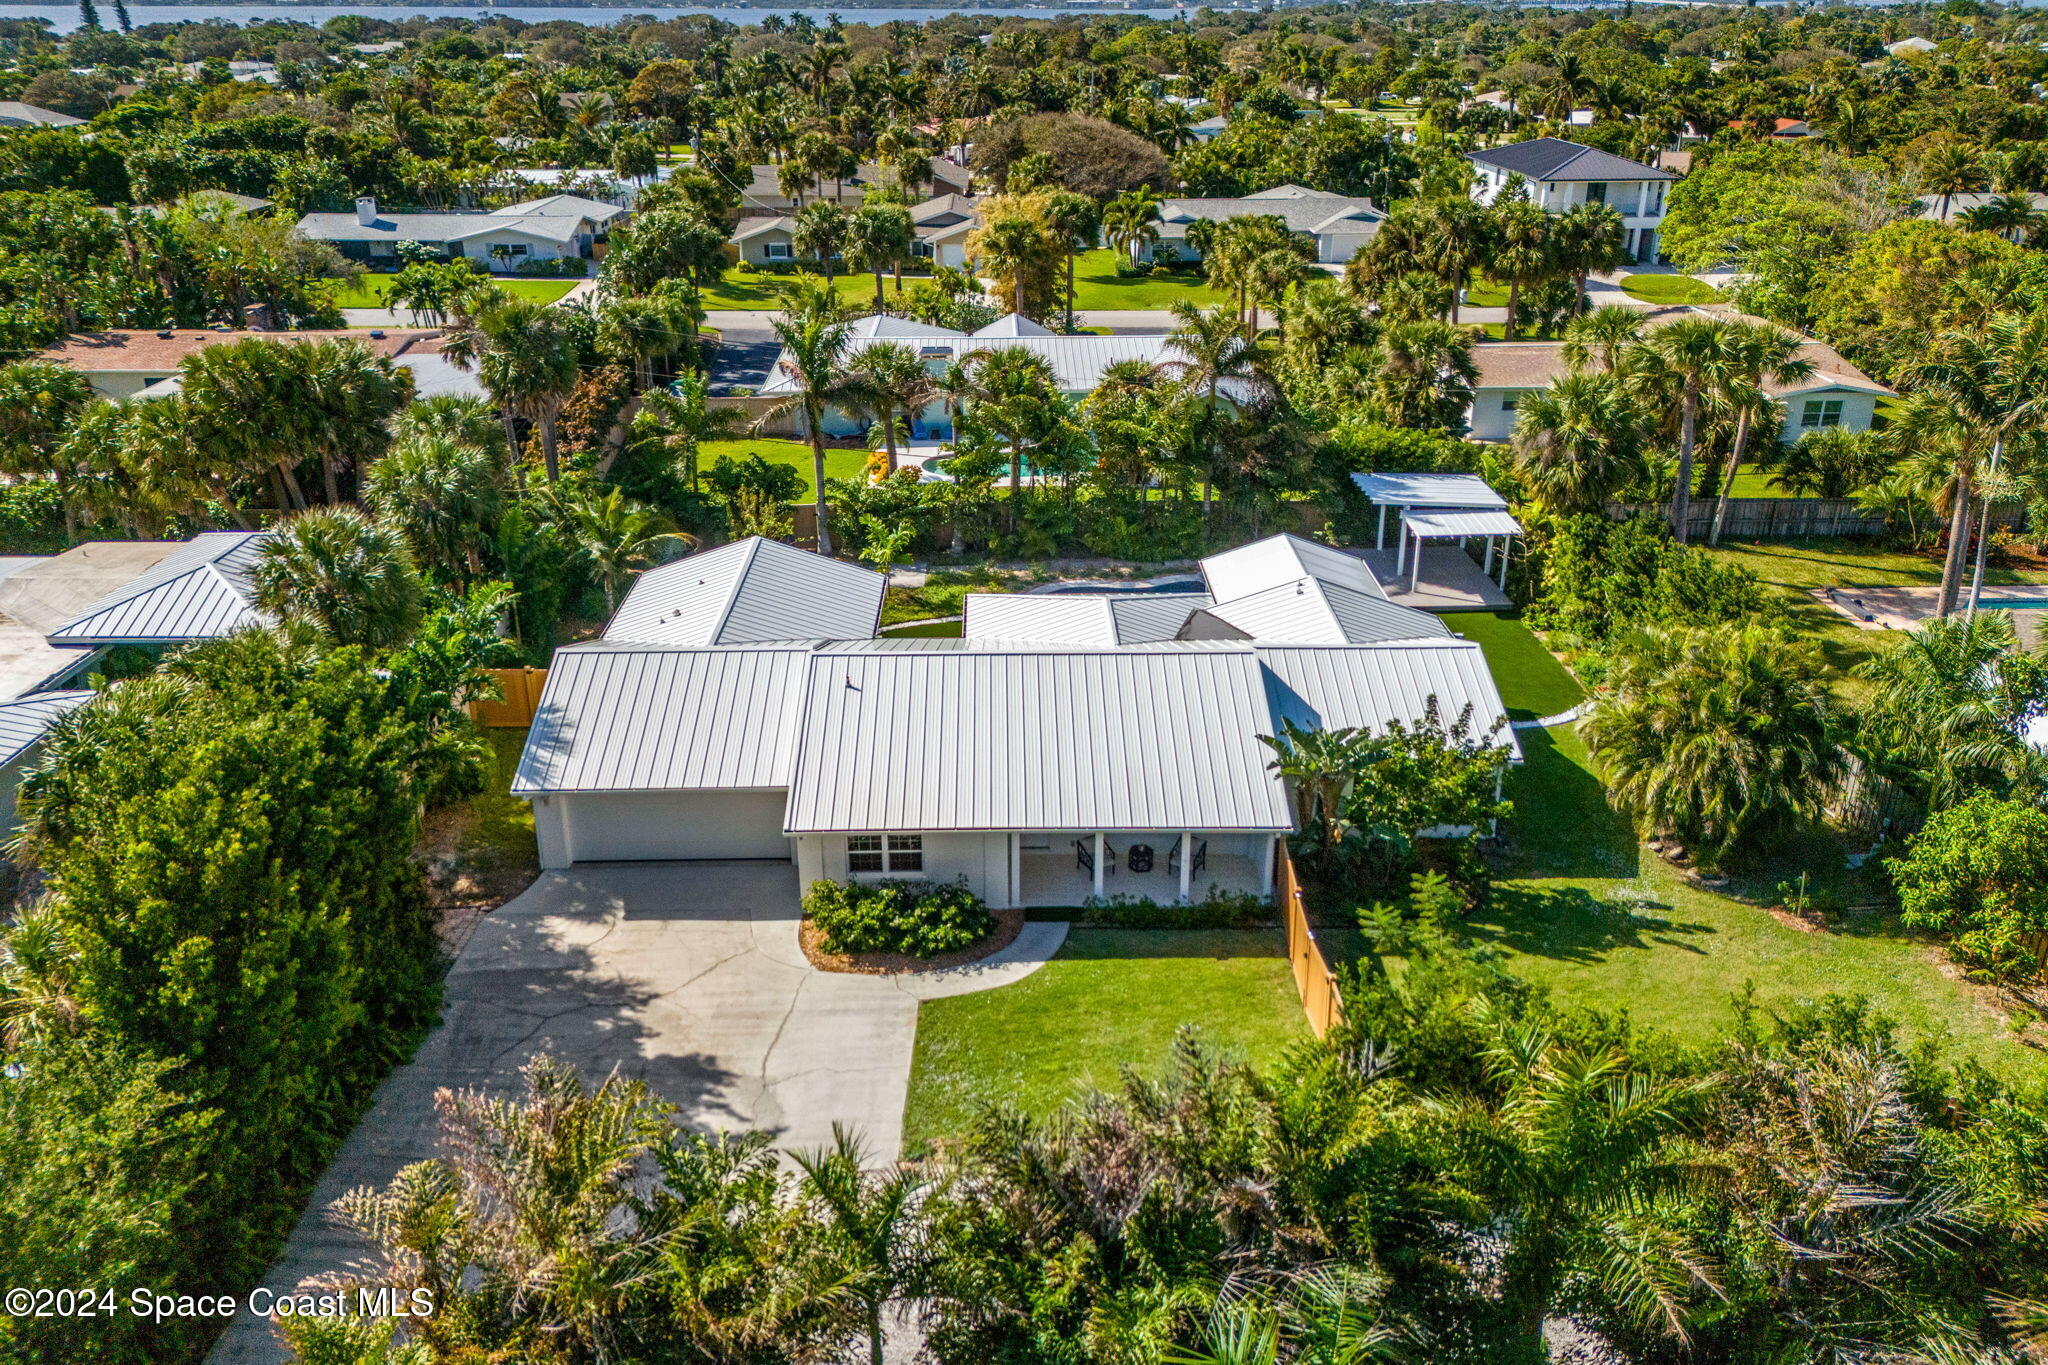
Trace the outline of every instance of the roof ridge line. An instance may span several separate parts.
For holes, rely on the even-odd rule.
[[[716,644],[729,622],[745,583],[747,575],[759,553],[764,537],[757,535],[749,538],[745,557],[733,579],[732,586],[710,634],[711,641]]]

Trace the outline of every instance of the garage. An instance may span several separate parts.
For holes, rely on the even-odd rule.
[[[561,838],[562,862],[722,859],[790,859],[792,847],[783,832],[786,793],[780,790],[729,790],[559,795],[536,805],[536,821],[545,853],[552,823]]]

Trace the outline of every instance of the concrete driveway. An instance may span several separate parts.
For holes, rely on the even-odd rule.
[[[1011,947],[971,967],[901,978],[824,973],[811,969],[798,948],[799,892],[794,868],[786,863],[601,863],[543,875],[526,892],[482,920],[447,977],[442,1023],[408,1064],[391,1075],[323,1178],[264,1284],[279,1292],[345,1267],[366,1249],[328,1219],[327,1205],[354,1187],[387,1183],[403,1166],[435,1155],[438,1130],[433,1094],[444,1086],[516,1094],[521,1065],[544,1049],[573,1062],[593,1081],[616,1070],[644,1082],[696,1129],[768,1129],[786,1150],[824,1146],[835,1121],[860,1129],[877,1160],[893,1161],[899,1152],[919,1001],[1008,984],[1041,966],[1064,940],[1064,924],[1030,924]],[[276,1365],[285,1358],[267,1321],[243,1313],[214,1347],[209,1365]]]

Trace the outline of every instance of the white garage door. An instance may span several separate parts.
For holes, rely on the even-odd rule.
[[[786,794],[780,791],[752,792],[707,792],[564,796],[571,856],[577,861],[791,858],[791,843],[782,833]]]

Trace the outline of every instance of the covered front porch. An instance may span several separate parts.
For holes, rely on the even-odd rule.
[[[1460,544],[1423,544],[1410,547],[1405,554],[1393,548],[1357,551],[1380,580],[1388,600],[1402,606],[1437,613],[1482,610],[1511,610],[1513,600],[1489,577],[1485,566]]]
[[[1165,904],[1198,902],[1213,894],[1270,896],[1273,884],[1275,839],[1272,835],[1175,831],[1064,831],[1016,834],[1017,904],[1032,908],[1080,907],[1091,901],[1125,897]]]

